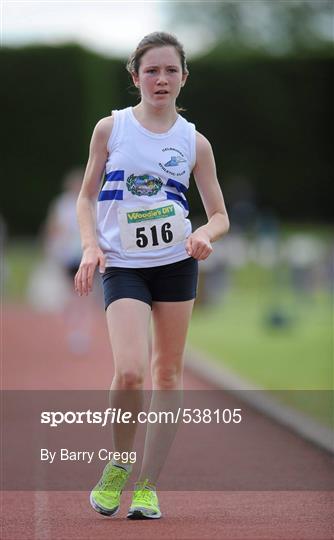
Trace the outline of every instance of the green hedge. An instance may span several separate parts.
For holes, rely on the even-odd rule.
[[[239,177],[246,177],[253,187],[259,208],[271,208],[281,219],[329,221],[332,216],[333,185],[330,179],[333,168],[331,136],[333,122],[332,79],[333,58],[327,56],[307,58],[249,58],[228,60],[211,55],[190,61],[190,77],[178,101],[186,110],[183,115],[194,123],[210,140],[214,149],[219,178],[222,182],[227,204],[231,204],[228,196]],[[63,176],[71,167],[85,164],[88,154],[88,147],[93,127],[100,118],[109,114],[112,108],[121,108],[137,102],[137,96],[130,89],[130,80],[125,68],[125,61],[105,58],[72,44],[60,47],[38,46],[15,49],[3,48],[0,53],[0,64],[2,76],[1,103],[5,105],[2,116],[3,186],[6,204],[2,211],[10,234],[35,234],[38,230],[51,200],[59,191]],[[190,205],[194,214],[202,212],[199,196],[194,186],[190,191]]]
[[[331,198],[324,194],[334,191],[331,180],[333,165],[332,139],[333,109],[332,59],[325,58],[299,59],[249,59],[245,61],[218,63],[217,59],[207,58],[192,65],[188,88],[184,89],[183,102],[187,104],[190,117],[195,117],[198,130],[207,134],[213,144],[219,173],[227,192],[237,177],[245,177],[249,179],[254,189],[257,203],[260,208],[272,208],[280,217],[295,220],[327,220],[333,218]]]
[[[84,164],[87,160],[89,142],[92,130],[98,119],[109,114],[111,102],[116,102],[120,92],[118,85],[119,62],[110,61],[88,52],[73,44],[65,47],[32,47],[21,49],[3,49],[0,56],[3,81],[1,88],[1,102],[6,104],[2,118],[2,124],[4,139],[2,143],[3,157],[3,173],[6,205],[3,212],[10,234],[32,234],[37,231],[46,214],[50,201],[59,192],[64,175],[71,167]]]

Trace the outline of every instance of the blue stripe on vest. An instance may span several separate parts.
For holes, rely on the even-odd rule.
[[[106,175],[105,181],[124,181],[124,170],[115,170],[110,172]]]
[[[181,183],[177,181],[172,179],[168,179],[167,184],[165,185],[176,188],[179,192],[186,193],[188,189],[186,186]]]
[[[189,206],[187,200],[181,196],[168,191],[166,191],[167,199],[171,200],[175,200],[180,202],[184,207],[188,212],[189,210]]]
[[[101,190],[99,194],[98,201],[111,200],[123,200],[123,190]]]

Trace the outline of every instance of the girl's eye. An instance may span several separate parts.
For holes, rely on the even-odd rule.
[[[155,73],[157,70],[154,68],[150,69],[145,70],[148,72],[146,73]],[[177,72],[177,69],[173,68],[169,68],[168,71],[169,72],[173,73]]]

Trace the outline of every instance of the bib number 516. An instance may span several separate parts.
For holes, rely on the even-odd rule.
[[[159,228],[155,225],[151,227],[148,232],[145,227],[140,227],[136,228],[136,245],[140,248],[145,248],[151,239],[152,246],[158,246],[162,243],[169,244],[173,239],[173,234],[171,228],[171,223],[167,222],[161,226],[160,234],[157,233]]]

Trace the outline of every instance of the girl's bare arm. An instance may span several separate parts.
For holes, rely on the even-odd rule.
[[[229,221],[222,192],[217,177],[215,161],[211,145],[207,139],[201,134],[196,132],[196,163],[193,172],[196,184],[200,194],[206,213],[208,219],[208,223],[198,228],[187,238],[186,249],[189,255],[199,260],[203,260],[207,258],[212,251],[212,247],[211,242],[215,241],[228,231],[229,227]]]
[[[78,271],[75,277],[75,290],[80,295],[84,294],[86,295],[92,290],[93,278],[96,266],[99,266],[100,272],[104,272],[105,266],[105,257],[99,246],[96,231],[96,202],[98,194],[100,190],[103,173],[108,155],[107,150],[107,143],[111,133],[113,121],[113,117],[107,117],[99,121],[94,130],[91,140],[88,160],[84,176],[82,187],[77,200],[77,213],[80,231],[83,253],[81,263]]]

